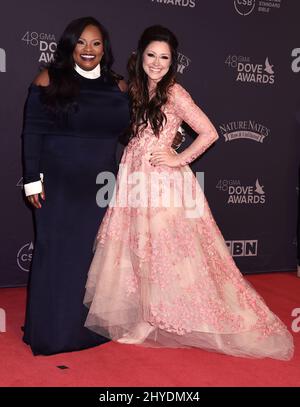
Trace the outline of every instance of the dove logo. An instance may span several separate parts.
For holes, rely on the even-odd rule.
[[[292,71],[295,73],[299,73],[300,71],[300,48],[294,48],[292,51],[291,56],[295,58],[292,62],[291,67]]]
[[[266,193],[263,190],[264,186],[260,185],[258,180],[257,178],[255,185],[256,189],[255,190],[256,193],[260,195],[264,195]]]
[[[30,242],[21,247],[17,254],[17,263],[19,267],[22,271],[29,272],[32,259],[32,257],[34,246],[32,242]]]
[[[238,14],[243,16],[247,16],[252,13],[255,7],[255,0],[234,0],[234,5],[235,9]]]
[[[0,308],[0,332],[6,332],[6,313],[4,309]]]
[[[28,46],[36,47],[40,53],[39,56],[38,62],[46,64],[54,60],[54,55],[56,50],[57,44],[55,40],[55,35],[51,33],[45,33],[33,32],[27,31],[22,37],[22,41]]]
[[[191,59],[184,55],[185,54],[178,53],[177,66],[177,72],[183,74],[185,69],[191,64]]]
[[[0,72],[6,72],[6,54],[4,49],[0,48]]]
[[[228,248],[231,255],[231,256],[235,257],[250,256],[257,256],[258,250],[258,240],[232,240],[230,241],[226,241],[226,244]]]
[[[268,56],[265,61],[265,66],[264,71],[271,75],[273,75],[274,74],[273,65],[270,64],[268,58]]]

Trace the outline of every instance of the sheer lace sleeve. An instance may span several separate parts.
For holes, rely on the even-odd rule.
[[[195,103],[188,92],[179,84],[175,84],[172,89],[172,97],[176,113],[179,117],[191,127],[194,131],[198,133],[198,137],[193,142],[190,146],[185,149],[182,153],[178,154],[180,161],[180,165],[185,165],[190,163],[203,153],[209,146],[219,138],[217,131],[211,122],[205,114]]]

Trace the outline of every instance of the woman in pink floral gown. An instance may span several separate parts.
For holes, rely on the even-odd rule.
[[[223,238],[214,220],[201,188],[188,165],[218,139],[216,130],[202,110],[196,105],[187,91],[175,81],[177,40],[167,28],[157,26],[146,29],[140,40],[134,61],[129,88],[132,100],[132,118],[131,139],[123,154],[113,199],[99,230],[96,249],[86,285],[85,304],[90,307],[85,326],[120,343],[137,344],[156,347],[196,347],[237,356],[266,357],[288,360],[293,356],[293,339],[284,324],[269,309],[261,297],[242,276],[229,253]],[[183,120],[199,134],[193,143],[180,154],[176,154],[171,147],[174,136]]]

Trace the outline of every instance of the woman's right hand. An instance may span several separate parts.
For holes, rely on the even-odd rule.
[[[27,198],[30,204],[34,207],[38,209],[42,207],[40,200],[41,197],[44,201],[45,199],[45,194],[44,187],[42,184],[42,192],[38,194],[34,194],[29,196],[27,196]]]

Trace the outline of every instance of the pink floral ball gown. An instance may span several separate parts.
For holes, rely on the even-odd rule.
[[[218,137],[217,132],[207,117],[193,101],[189,94],[178,84],[174,84],[169,92],[169,99],[163,109],[167,120],[158,138],[149,126],[130,141],[123,154],[115,190],[115,197],[129,198],[127,204],[116,205],[117,198],[107,211],[99,230],[96,249],[89,272],[84,303],[90,308],[85,326],[116,341],[132,332],[138,324],[148,321],[152,327],[148,334],[140,343],[145,346],[162,347],[197,347],[236,356],[259,357],[269,357],[288,361],[293,356],[293,339],[285,326],[277,316],[272,313],[260,296],[243,277],[230,255],[225,242],[214,220],[201,188],[188,165],[192,161],[206,150]],[[170,148],[176,132],[183,120],[200,135],[180,156],[181,166],[174,168],[163,166],[152,166],[149,161],[152,151]],[[171,199],[169,205],[151,205],[151,190],[156,189],[161,193],[161,187],[155,184],[161,174],[170,176],[171,182],[161,182],[177,200]],[[190,203],[187,194],[174,179],[183,179],[188,176],[194,180],[190,194],[200,197],[194,208]],[[135,205],[132,198],[134,185],[131,178],[134,173],[142,174],[142,203]]]

